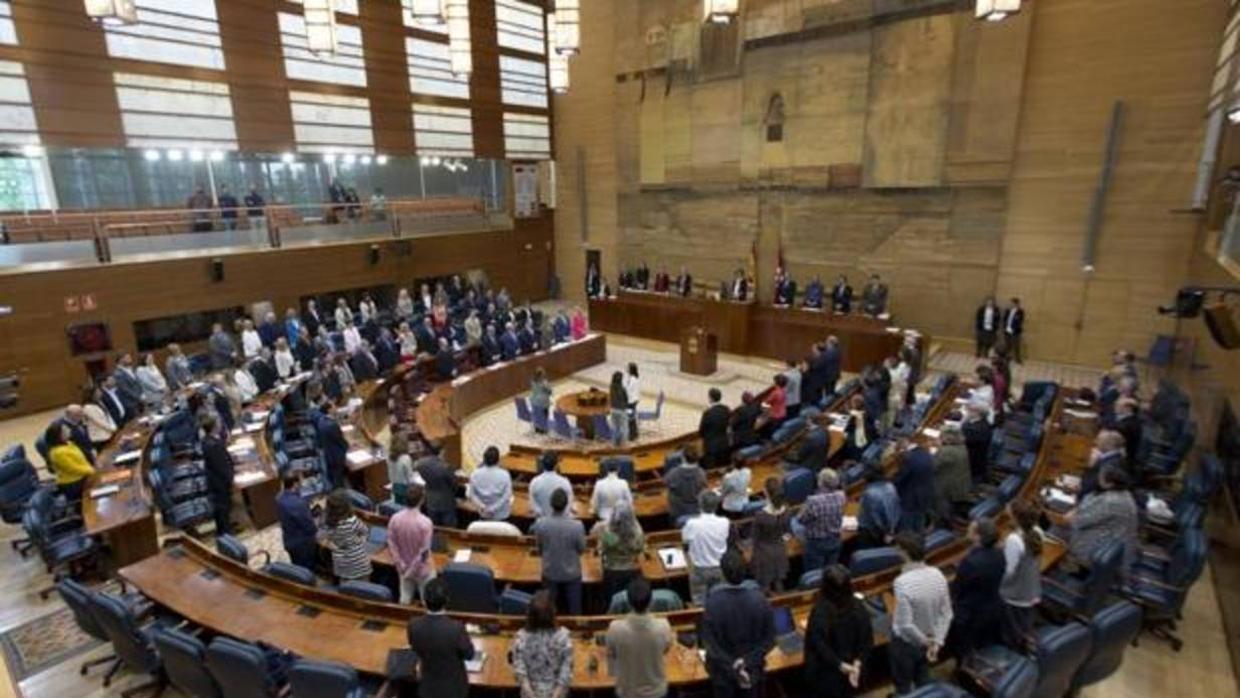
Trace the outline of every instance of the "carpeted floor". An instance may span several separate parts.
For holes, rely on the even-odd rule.
[[[80,630],[70,609],[62,607],[57,610],[10,629],[0,635],[0,642],[8,668],[18,682],[103,644]]]

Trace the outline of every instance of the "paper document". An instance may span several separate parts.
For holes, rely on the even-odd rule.
[[[265,476],[262,471],[254,470],[253,470],[242,473],[237,473],[234,477],[234,483],[239,486],[245,486],[262,480]]]
[[[141,456],[141,450],[135,450],[119,454],[112,459],[112,462],[115,466],[138,461]]]
[[[470,561],[472,549],[464,548],[466,549],[461,549],[455,552],[453,556],[453,562],[458,563],[466,563]]]
[[[119,486],[115,484],[93,488],[88,495],[93,499],[98,499],[110,496],[117,493],[119,490]]]
[[[858,519],[854,516],[845,516],[842,518],[841,529],[844,531],[856,531],[858,528]]]
[[[940,430],[933,428],[927,427],[922,430],[923,434],[927,437],[934,439],[940,438],[941,434]]]
[[[683,550],[675,547],[667,547],[658,549],[658,556],[665,569],[669,571],[687,569],[687,561]]]
[[[368,463],[375,459],[374,457],[369,451],[361,450],[348,451],[347,458],[351,464],[360,465]]]

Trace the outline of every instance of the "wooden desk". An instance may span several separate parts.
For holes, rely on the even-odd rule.
[[[862,315],[840,315],[832,312],[768,306],[695,298],[684,298],[651,293],[622,291],[616,298],[589,301],[591,327],[597,330],[676,343],[681,342],[680,327],[699,326],[718,337],[718,349],[723,352],[781,360],[808,355],[811,345],[833,335],[839,338],[843,352],[843,371],[856,372],[897,353],[904,340],[903,332],[893,332],[886,321]],[[917,341],[924,362],[930,339],[922,334]]]
[[[131,421],[116,436],[111,444],[100,452],[96,464],[97,473],[88,484],[83,495],[82,510],[85,532],[91,535],[101,536],[111,551],[111,562],[118,568],[154,555],[158,552],[157,527],[150,494],[144,479],[146,452],[155,428],[149,419]],[[89,496],[90,490],[103,485],[116,485],[120,488],[115,494],[97,499]],[[119,456],[137,451],[141,454],[138,458],[120,463],[115,462]]]
[[[599,416],[606,418],[610,412],[608,393],[597,389],[592,389],[562,395],[555,401],[555,408],[569,416],[573,417],[584,438],[588,440],[593,439],[595,434],[594,425],[594,417]],[[582,397],[596,404],[582,404]]]

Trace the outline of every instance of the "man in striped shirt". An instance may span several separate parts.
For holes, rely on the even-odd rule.
[[[895,542],[906,560],[901,573],[894,581],[893,588],[895,600],[889,656],[891,675],[898,695],[904,695],[931,681],[929,665],[937,661],[939,652],[944,643],[953,618],[950,593],[946,578],[938,568],[926,565],[924,561],[924,542],[921,533],[906,531],[896,536]]]

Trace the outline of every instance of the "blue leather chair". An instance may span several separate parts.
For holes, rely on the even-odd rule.
[[[529,607],[532,601],[533,594],[515,589],[509,588],[503,591],[499,597],[499,613],[502,615],[525,616],[528,612]]]
[[[230,534],[223,534],[216,537],[216,549],[218,553],[243,565],[249,565],[251,554],[247,547],[237,538]],[[265,557],[264,565],[269,564],[271,560],[270,554],[266,551],[259,550],[256,554]]]
[[[813,492],[816,486],[816,479],[813,471],[806,468],[797,468],[783,475],[783,494],[785,502],[789,505],[797,505],[803,503]]]
[[[1032,657],[1036,663],[1036,683],[1027,698],[1060,698],[1070,693],[1074,676],[1088,655],[1092,640],[1090,630],[1084,625],[1076,622],[1063,625],[1050,625],[1039,628],[1033,637],[1029,638],[1032,648]],[[1029,661],[1027,657],[1003,645],[993,645],[977,651],[963,667],[964,671],[982,687],[992,687],[1002,683],[1003,677],[1011,675],[1013,664]]]
[[[295,583],[314,587],[317,579],[312,571],[294,564],[277,561],[273,561],[263,567],[260,571],[271,576]]]
[[[532,410],[531,414],[533,427],[539,433],[545,434],[550,432],[549,416],[546,411],[538,410]]]
[[[1109,606],[1094,614],[1089,624],[1092,641],[1090,653],[1074,676],[1072,686],[1074,690],[1103,680],[1115,672],[1122,662],[1125,648],[1135,641],[1142,627],[1142,613],[1140,607],[1128,601],[1122,601]]]
[[[81,631],[87,635],[102,642],[109,642],[109,638],[104,629],[98,622],[92,612],[90,598],[91,590],[75,580],[67,578],[57,583],[55,588],[73,615],[76,623]],[[121,667],[121,660],[115,655],[108,656],[84,662],[80,668],[80,674],[84,676],[95,666],[112,663],[104,677],[104,686],[110,685],[112,679]]]
[[[118,597],[101,592],[92,592],[89,597],[91,613],[112,644],[117,656],[125,667],[134,672],[155,676],[153,680],[121,692],[121,697],[125,698],[154,689],[157,696],[166,684],[162,671],[161,661],[152,641],[150,632],[140,627],[134,614]],[[110,684],[105,680],[105,686]]]
[[[58,582],[67,575],[73,575],[83,567],[93,564],[98,551],[98,546],[94,538],[85,534],[78,519],[72,518],[53,521],[54,497],[49,489],[41,488],[31,497],[30,504],[22,516],[22,526],[33,547],[39,554],[54,582]],[[38,592],[42,599],[47,599],[54,587],[49,587]]]
[[[377,511],[379,515],[389,518],[394,516],[405,508],[403,505],[395,503],[389,500],[385,500],[377,504]]]
[[[898,567],[904,564],[904,559],[901,553],[897,548],[889,546],[858,550],[853,554],[849,564],[849,571],[854,580],[859,577],[873,574]]]
[[[496,613],[498,606],[496,589],[492,570],[478,564],[453,562],[445,566],[440,573],[448,589],[448,610],[469,613]]]
[[[165,525],[182,530],[189,529],[212,520],[214,513],[213,506],[207,497],[203,496],[178,502],[173,496],[163,473],[159,468],[153,468],[148,473],[148,479]]]
[[[20,524],[31,499],[40,487],[39,476],[33,465],[25,457],[25,450],[20,444],[7,450],[0,464],[0,520],[8,524]],[[28,539],[15,539],[11,541],[12,548],[25,556],[33,543]]]
[[[516,410],[518,420],[532,426],[533,422],[532,412],[528,402],[524,397],[518,396],[513,398]]]
[[[1083,580],[1061,572],[1043,576],[1043,602],[1067,612],[1085,617],[1095,613],[1106,600],[1111,590],[1119,580],[1124,556],[1124,543],[1119,540],[1110,540],[1097,548],[1091,556],[1088,574]]]
[[[954,685],[946,683],[936,682],[921,687],[909,694],[907,694],[907,698],[970,698],[970,694],[963,689]]]
[[[552,424],[553,432],[557,437],[571,441],[576,441],[581,439],[582,435],[581,430],[571,425],[568,420],[567,416],[562,410],[554,409],[552,417]]]
[[[1006,668],[1002,673],[997,676],[995,681],[986,686],[989,690],[989,694],[995,698],[1031,698],[1038,682],[1038,668],[1032,660],[1024,657],[1017,657]]]
[[[765,450],[763,445],[759,444],[756,444],[739,449],[736,453],[737,456],[746,461],[750,461],[758,458],[762,456]]]
[[[594,439],[602,441],[611,441],[613,437],[612,430],[608,418],[602,415],[593,415],[592,422],[594,433]]]
[[[352,667],[342,664],[299,659],[292,666],[289,673],[289,681],[292,698],[362,698],[365,694],[358,675]]]
[[[804,590],[810,590],[819,588],[821,584],[823,574],[823,570],[821,569],[807,571],[801,575],[798,581],[797,589]]]
[[[375,511],[375,505],[373,501],[370,497],[363,493],[353,489],[349,488],[344,490],[352,507],[356,510],[371,512]]]
[[[992,495],[983,499],[976,504],[969,510],[968,515],[970,521],[974,521],[983,518],[992,518],[998,514],[1003,508],[1003,503],[996,495]]]
[[[649,611],[657,613],[675,612],[684,610],[685,606],[683,599],[672,589],[655,589],[652,593],[652,597]],[[627,590],[614,593],[609,602],[608,615],[622,615],[628,613],[631,609],[627,595]]]
[[[219,685],[207,669],[206,654],[206,646],[195,636],[170,628],[155,630],[152,634],[153,643],[163,662],[165,673],[171,685],[191,698],[224,698]]]
[[[1207,536],[1201,529],[1191,528],[1185,530],[1172,548],[1173,554],[1169,560],[1163,561],[1160,569],[1138,563],[1122,589],[1123,595],[1144,608],[1145,628],[1154,635],[1169,642],[1173,650],[1178,652],[1182,647],[1183,642],[1174,632],[1189,590],[1203,572],[1207,553]]]
[[[936,529],[926,535],[924,542],[925,553],[927,557],[955,542],[960,539],[956,533],[948,529]]]
[[[283,677],[271,671],[267,655],[257,646],[226,637],[216,637],[207,648],[207,667],[227,698],[273,698],[283,682]]]
[[[337,591],[342,595],[388,603],[393,602],[393,596],[391,590],[383,585],[365,581],[354,580],[344,582],[337,587]]]
[[[665,402],[666,398],[664,391],[660,390],[657,396],[654,411],[637,411],[636,418],[639,423],[646,422],[658,423],[661,418],[663,406]]]

